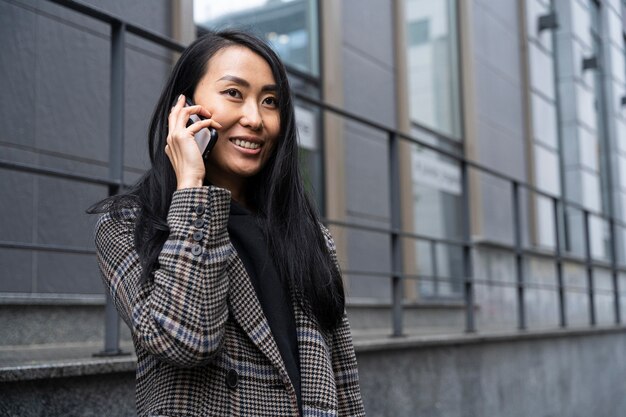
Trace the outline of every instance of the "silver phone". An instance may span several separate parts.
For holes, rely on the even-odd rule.
[[[204,128],[202,129],[194,135],[196,143],[197,143],[203,158],[206,159],[213,148],[218,139],[218,133],[214,128],[210,127],[208,128]],[[187,127],[196,122],[207,119],[197,114],[192,114],[188,122],[187,123]],[[186,105],[189,106],[195,105],[188,97],[186,100]]]

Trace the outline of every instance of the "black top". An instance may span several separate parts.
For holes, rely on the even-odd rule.
[[[230,238],[249,275],[285,365],[289,376],[296,392],[300,414],[302,414],[300,379],[300,365],[295,320],[288,283],[281,280],[268,249],[268,245],[264,233],[254,215],[231,199],[230,213],[228,227]]]

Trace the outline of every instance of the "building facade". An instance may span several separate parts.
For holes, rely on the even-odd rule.
[[[243,27],[268,40],[286,62],[295,97],[302,163],[307,186],[336,238],[356,341],[390,336],[510,332],[515,342],[518,330],[543,332],[570,329],[593,332],[611,325],[623,344],[626,267],[626,2],[615,0],[253,0],[232,1],[192,0],[155,1],[87,0],[80,3],[42,0],[0,0],[0,92],[0,267],[0,311],[6,326],[0,342],[3,347],[101,342],[104,336],[102,310],[105,300],[93,249],[94,217],[83,213],[89,205],[139,178],[149,164],[146,139],[150,114],[177,55],[176,49],[150,39],[151,33],[185,45],[208,29]],[[382,415],[446,415],[437,407],[414,414],[408,411],[430,400],[393,412],[370,398],[365,404]],[[623,404],[623,386],[603,405],[577,408],[608,417]],[[466,415],[496,415],[504,409],[489,403]],[[78,332],[63,330],[79,314]],[[532,415],[519,403],[515,412],[498,415]],[[123,32],[121,56],[112,38]],[[45,325],[51,316],[66,324]],[[584,391],[584,382],[577,381],[573,392]],[[572,415],[566,406],[553,415]],[[122,344],[130,339],[122,328]],[[375,393],[375,384],[364,384]]]

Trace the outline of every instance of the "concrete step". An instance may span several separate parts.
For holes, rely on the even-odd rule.
[[[122,349],[131,354],[123,356],[109,357],[94,357],[92,353],[101,351],[102,347],[98,342],[54,344],[23,346],[0,346],[0,416],[22,417],[51,416],[100,416],[135,417],[135,375],[136,359],[132,351],[132,345],[122,343]]]
[[[117,356],[99,356],[103,350],[103,346],[102,342],[83,342],[81,343],[64,343],[10,346],[11,345],[0,346],[0,369],[5,369],[13,367],[31,367],[65,365],[73,363],[78,363],[87,362],[91,363],[106,362],[111,359],[129,357],[134,357],[135,354],[132,342],[124,342],[120,344],[120,349],[125,354]]]

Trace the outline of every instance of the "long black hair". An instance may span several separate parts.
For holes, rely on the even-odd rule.
[[[158,256],[169,234],[166,218],[177,183],[173,167],[164,151],[168,132],[167,120],[172,104],[180,93],[192,98],[197,85],[206,72],[210,60],[219,50],[231,46],[245,46],[260,56],[270,65],[278,89],[277,93],[280,116],[280,135],[271,156],[258,174],[248,179],[247,197],[255,206],[277,268],[282,279],[286,280],[304,311],[325,330],[332,330],[341,320],[345,304],[345,296],[340,273],[331,257],[323,234],[320,228],[319,217],[313,203],[304,188],[299,169],[297,139],[293,102],[285,68],[275,52],[262,40],[246,32],[230,29],[217,32],[210,32],[198,38],[183,51],[162,91],[151,120],[149,131],[149,150],[151,167],[141,179],[126,192],[100,201],[89,208],[88,213],[111,212],[115,219],[122,208],[139,207],[135,225],[135,244],[143,269],[142,280],[150,280],[153,272],[158,266]]]

